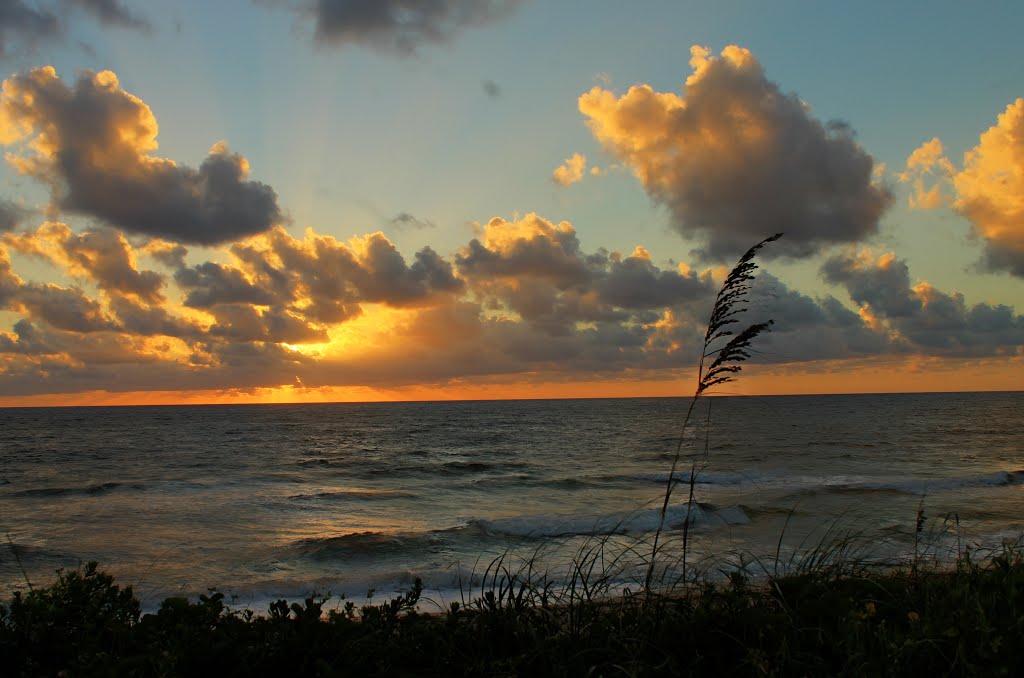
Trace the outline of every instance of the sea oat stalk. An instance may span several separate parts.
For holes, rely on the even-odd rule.
[[[730,326],[739,322],[738,316],[746,311],[747,297],[758,265],[752,260],[761,248],[781,237],[783,233],[777,233],[756,244],[745,253],[729,273],[717,295],[709,320],[698,366],[698,382],[682,425],[676,451],[666,485],[658,526],[655,534],[645,582],[645,592],[650,593],[659,543],[672,493],[678,481],[676,474],[686,430],[697,402],[703,393],[714,386],[733,381],[742,368],[741,363],[750,358],[749,349],[754,339],[763,332],[769,331],[773,321],[752,324],[738,333],[734,333]],[[690,479],[691,491],[685,519],[687,526],[691,518],[693,495],[692,488],[695,481],[695,469],[691,469]]]

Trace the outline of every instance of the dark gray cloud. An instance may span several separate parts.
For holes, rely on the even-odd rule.
[[[787,236],[763,253],[767,259],[780,256],[807,257],[828,245],[860,241],[877,232],[879,218],[892,202],[891,190],[874,182],[874,160],[856,141],[850,126],[840,123],[821,124],[795,94],[782,92],[777,84],[767,80],[760,63],[746,50],[730,45],[719,58],[700,47],[693,47],[693,75],[687,80],[685,96],[656,92],[648,85],[633,87],[621,98],[597,86],[579,98],[579,106],[596,138],[617,158],[634,170],[649,195],[670,209],[676,229],[685,236],[696,238],[703,243],[695,253],[706,260],[730,261],[767,234],[784,231]]]
[[[464,30],[489,23],[504,17],[516,9],[522,0],[316,0],[315,4],[305,11],[311,11],[316,24],[316,39],[319,43],[334,46],[357,45],[407,56],[413,55],[422,45],[448,43]]]
[[[98,20],[101,24],[145,31],[151,30],[151,24],[141,13],[129,9],[122,3],[115,0],[62,0],[27,2],[23,0],[0,0],[0,58],[20,50],[33,50],[40,42],[61,39],[68,35],[74,26],[68,14],[75,10],[82,10]]]
[[[416,253],[412,265],[408,264],[392,243],[381,233],[370,234],[349,247],[331,237],[310,235],[303,241],[293,238],[280,228],[276,228],[259,244],[235,244],[231,252],[242,262],[246,272],[255,283],[272,292],[278,300],[294,301],[303,300],[316,318],[324,322],[337,322],[349,316],[358,303],[381,303],[396,307],[429,305],[435,295],[456,293],[462,290],[463,283],[454,276],[451,265],[428,247]]]
[[[862,312],[880,331],[890,333],[895,344],[906,350],[930,355],[964,357],[977,357],[997,355],[1016,355],[1024,345],[1024,316],[1019,315],[1009,306],[984,303],[968,305],[962,294],[942,292],[925,281],[912,286],[906,262],[886,253],[879,257],[838,255],[827,260],[822,268],[823,277],[830,282],[844,286],[853,300],[862,305]]]
[[[102,24],[136,29],[146,31],[151,30],[151,25],[141,14],[129,9],[122,3],[115,0],[64,0],[65,4],[83,9],[97,18]]]
[[[208,245],[226,242],[267,230],[286,219],[277,204],[276,194],[269,186],[249,179],[248,161],[217,143],[197,170],[151,155],[156,146],[157,122],[144,102],[121,89],[113,72],[83,73],[73,88],[66,86],[49,66],[7,79],[2,104],[13,121],[47,137],[47,150],[13,160],[21,170],[50,184],[58,208],[97,218],[126,231],[175,241]]]
[[[921,301],[911,288],[909,269],[905,261],[896,259],[893,255],[884,256],[875,261],[843,255],[836,255],[826,260],[821,267],[821,274],[827,282],[845,287],[853,301],[860,305],[868,305],[888,317],[910,317],[921,310]]]
[[[217,321],[208,329],[211,335],[225,338],[235,342],[256,342],[296,344],[325,342],[329,340],[329,336],[324,328],[312,325],[285,309],[278,307],[262,310],[249,305],[239,304],[220,304],[210,310]]]
[[[0,57],[12,52],[12,41],[14,45],[14,49],[31,46],[40,39],[52,38],[60,35],[61,29],[57,14],[51,9],[39,7],[20,0],[0,0]]]
[[[118,328],[116,323],[105,314],[100,304],[86,296],[81,290],[74,288],[67,288],[51,284],[26,283],[18,288],[16,293],[8,303],[13,309],[23,311],[30,319],[42,321],[55,328],[76,333],[87,333],[114,330]]]
[[[428,219],[422,219],[403,211],[390,219],[390,224],[395,228],[399,230],[408,229],[429,229],[436,228],[436,224]]]
[[[131,335],[148,336],[163,336],[184,339],[197,340],[205,336],[205,330],[195,323],[173,315],[164,306],[152,306],[124,296],[112,295],[108,302],[109,309],[119,322],[119,330]]]
[[[250,282],[241,270],[212,262],[205,262],[194,267],[178,269],[174,275],[175,281],[181,289],[188,291],[184,304],[192,308],[208,309],[220,304],[246,304],[269,305],[275,302],[276,298],[272,292]]]
[[[804,363],[822,360],[861,358],[900,352],[901,348],[893,343],[886,333],[867,326],[862,318],[831,295],[816,299],[790,288],[766,271],[760,271],[751,294],[747,313],[740,317],[741,323],[773,320],[772,331],[759,337],[755,353],[757,361],[771,363]]]

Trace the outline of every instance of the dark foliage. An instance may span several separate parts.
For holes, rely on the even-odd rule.
[[[965,555],[953,570],[881,572],[836,577],[829,570],[774,578],[754,584],[738,574],[725,584],[704,583],[673,597],[620,596],[565,605],[523,605],[513,592],[491,591],[467,606],[453,605],[446,615],[425,615],[415,612],[422,586],[380,605],[357,608],[350,603],[325,613],[326,597],[309,597],[302,603],[275,602],[264,617],[229,610],[218,592],[195,601],[169,597],[156,613],[142,616],[130,588],[121,588],[92,564],[80,571],[60,573],[54,585],[14,597],[0,607],[0,665],[5,676],[199,676],[533,675],[538,676],[605,675],[1024,675],[1024,560],[1019,552],[1008,551],[980,564]]]

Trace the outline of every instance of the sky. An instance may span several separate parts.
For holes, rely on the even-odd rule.
[[[0,406],[651,396],[692,395],[709,312],[727,271],[750,246],[779,231],[784,236],[762,248],[743,323],[773,320],[736,381],[720,386],[723,394],[1016,390],[1024,388],[1024,217],[1024,6],[1016,2],[853,3],[530,0],[241,0],[161,2],[122,0],[0,0],[0,147]]]

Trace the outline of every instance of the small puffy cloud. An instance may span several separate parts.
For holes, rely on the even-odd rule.
[[[302,6],[301,12],[313,15],[316,27],[316,40],[321,44],[336,46],[357,45],[406,56],[414,55],[422,45],[448,43],[465,29],[486,24],[504,17],[516,9],[522,0],[311,0]]]
[[[691,64],[693,72],[686,81],[685,95],[657,92],[648,85],[636,86],[620,97],[598,86],[579,97],[579,107],[596,139],[637,175],[648,194],[671,209],[674,225],[683,235],[701,237],[706,245],[698,254],[709,260],[729,260],[769,233],[784,231],[787,237],[765,252],[765,256],[810,256],[826,245],[859,241],[877,232],[879,218],[892,202],[891,192],[874,180],[874,160],[855,140],[852,130],[845,123],[820,123],[796,95],[782,92],[777,84],[768,80],[760,63],[748,50],[730,45],[716,58],[706,48],[693,46]]]
[[[941,140],[936,137],[926,142],[912,152],[906,163],[906,169],[897,176],[901,182],[910,183],[912,191],[909,197],[909,207],[916,209],[932,209],[951,203],[951,198],[943,192],[943,183],[956,174],[952,164],[945,156]],[[933,182],[929,188],[925,181],[929,179]]]
[[[391,218],[390,222],[393,227],[400,230],[407,229],[423,229],[436,228],[436,224],[428,219],[421,219],[412,214],[403,211]]]
[[[147,104],[123,90],[113,72],[83,73],[72,88],[65,84],[50,66],[7,78],[0,101],[0,143],[20,145],[25,154],[8,153],[8,160],[22,173],[49,183],[57,208],[93,217],[130,232],[173,241],[211,245],[262,232],[285,220],[270,186],[248,179],[249,167],[245,158],[230,152],[224,144],[217,143],[197,170],[151,154],[157,147],[157,122]]]
[[[582,180],[586,170],[587,161],[585,156],[575,152],[573,155],[565,159],[564,163],[553,171],[552,176],[552,180],[557,184],[564,187],[569,186]]]
[[[501,88],[495,81],[487,79],[482,82],[482,88],[487,96],[492,99],[496,99],[500,97],[501,93]]]

